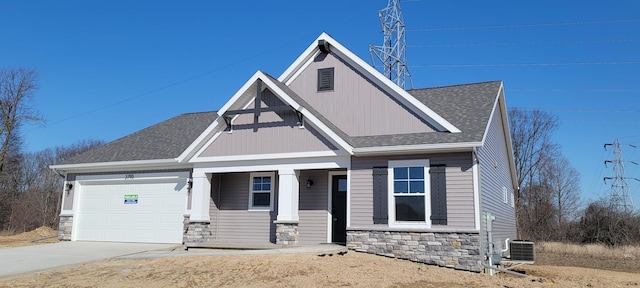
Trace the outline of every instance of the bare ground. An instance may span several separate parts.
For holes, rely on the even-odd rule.
[[[585,287],[640,287],[640,258],[606,259],[596,259],[575,254],[548,253],[543,251],[537,253],[537,264],[520,266],[515,268],[530,275],[525,279],[502,274],[494,277],[483,274],[459,271],[351,251],[345,255],[321,256],[306,254],[195,256],[174,257],[150,259],[114,259],[10,277],[0,278],[0,287],[218,287],[339,287],[343,286],[360,287]],[[597,267],[601,269],[563,266],[563,265]]]

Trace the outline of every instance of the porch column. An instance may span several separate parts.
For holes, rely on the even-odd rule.
[[[277,221],[297,222],[299,219],[298,211],[299,205],[299,171],[290,169],[278,171],[279,180],[278,201],[278,210]]]
[[[299,209],[299,171],[290,169],[278,171],[279,178],[278,203],[278,211],[277,220],[275,221],[276,227],[276,244],[283,245],[293,245],[298,244],[299,238],[298,225],[299,221],[299,217],[298,213]]]
[[[209,208],[211,185],[211,175],[207,175],[206,173],[193,173],[193,186],[191,190],[192,195],[191,196],[191,210],[190,221],[205,222],[210,222]]]

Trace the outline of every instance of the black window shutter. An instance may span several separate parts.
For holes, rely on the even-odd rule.
[[[373,167],[373,205],[374,203],[373,212],[373,220],[374,224],[388,224],[388,196],[387,192],[388,184],[387,176],[388,172],[387,167]]]
[[[430,166],[431,198],[431,220],[433,225],[447,225],[446,181],[445,169],[445,165],[436,165]]]

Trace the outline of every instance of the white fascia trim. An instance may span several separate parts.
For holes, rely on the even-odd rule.
[[[359,156],[364,156],[386,154],[402,154],[420,152],[430,152],[428,153],[438,152],[471,151],[474,147],[478,147],[483,144],[480,142],[464,142],[462,143],[452,143],[432,144],[410,145],[386,146],[372,147],[354,148],[354,155]]]
[[[318,151],[314,152],[283,153],[262,154],[240,155],[227,156],[205,157],[198,158],[193,160],[192,163],[215,162],[231,162],[244,161],[263,160],[286,159],[313,158],[323,157],[327,157],[344,156],[349,154],[343,153],[338,153],[341,151]]]
[[[158,169],[166,167],[167,168],[177,168],[178,160],[176,159],[157,159],[153,160],[142,160],[128,161],[106,162],[72,164],[52,165],[48,168],[60,171],[85,170],[106,170],[121,169],[144,168],[151,168]]]
[[[225,104],[221,109],[217,112],[219,116],[221,116],[229,110],[232,105],[236,103],[251,86],[262,76],[262,78],[266,78],[262,72],[261,71],[257,71],[257,72],[253,74],[251,78],[247,81],[245,83]]]
[[[501,84],[501,85],[496,96],[495,96],[493,105],[490,116],[487,123],[486,124],[485,129],[482,140],[482,143],[485,143],[487,137],[489,133],[490,127],[491,129],[491,124],[496,113],[495,113],[499,106],[499,102],[501,93],[503,88],[502,83]]]
[[[188,148],[177,158],[177,161],[181,163],[188,161],[188,158],[193,157],[194,151],[199,150],[200,146],[203,142],[208,140],[213,131],[217,129],[219,125],[225,123],[219,115],[204,131],[204,132],[200,134],[196,140],[190,144]]]
[[[379,86],[385,88],[390,95],[396,95],[401,96],[395,98],[408,107],[415,113],[421,116],[425,119],[431,120],[430,123],[440,130],[445,130],[454,133],[461,133],[459,129],[445,119],[412,96],[405,90],[383,75],[378,71],[348,49],[327,34],[323,32],[305,51],[278,79],[280,81],[284,83],[289,83],[299,75],[298,70],[305,66],[311,57],[317,53],[317,41],[324,40],[330,43],[332,53],[336,53],[339,57],[348,62],[353,67],[365,75],[370,75]]]
[[[195,156],[190,160],[189,161],[190,163],[194,162],[198,162],[198,160],[200,156],[223,132],[224,131],[218,130],[219,131],[215,131],[214,135],[208,139],[205,144],[200,146],[198,151],[194,154]]]
[[[198,159],[197,157],[202,154],[207,147],[211,145],[220,134],[216,129],[220,130],[218,124],[223,122],[222,117],[227,110],[246,93],[246,92],[257,80],[261,80],[265,84],[265,88],[268,88],[274,92],[278,98],[297,111],[301,112],[307,120],[305,121],[310,123],[328,137],[332,142],[346,151],[347,153],[352,154],[353,147],[331,130],[314,115],[309,111],[296,102],[285,92],[281,89],[266,75],[262,71],[257,71],[230,100],[225,105],[218,113],[218,117],[214,123],[181,156],[188,156],[192,149],[199,147],[199,150],[195,153],[196,157],[188,162],[197,162],[212,161],[211,158],[220,158],[218,157],[207,157]],[[206,138],[205,133],[208,135],[215,133],[213,137],[210,137],[204,145],[197,145]],[[249,105],[251,101],[246,104]],[[182,160],[185,158],[178,158]]]
[[[224,162],[217,162],[195,163],[193,173],[195,175],[209,173],[223,173],[246,172],[277,171],[285,169],[296,170],[325,169],[349,169],[352,156],[334,156],[332,157],[306,158],[290,159],[251,160],[246,161]]]
[[[508,114],[506,106],[506,99],[504,95],[504,84],[502,81],[495,99],[490,118],[488,122],[483,136],[482,143],[485,143],[494,117],[495,117],[499,114],[496,113],[499,108],[503,130],[503,134],[505,138],[507,153],[509,157],[508,161],[509,163],[513,189],[517,190],[519,189],[517,179],[515,161],[513,157],[513,148],[511,140],[511,135],[509,125]]]
[[[283,83],[289,83],[294,79],[299,75],[299,71],[304,69],[305,66],[309,65],[310,61],[319,51],[317,42],[325,36],[329,37],[324,31],[315,41],[311,43],[308,47],[283,73],[277,80]]]

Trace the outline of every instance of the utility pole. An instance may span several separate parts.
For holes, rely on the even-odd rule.
[[[608,146],[613,146],[613,150],[614,160],[604,160],[605,167],[609,163],[613,163],[613,172],[614,176],[610,177],[604,177],[605,184],[608,180],[612,181],[610,197],[610,205],[622,212],[632,212],[634,208],[633,202],[628,192],[629,188],[626,180],[633,180],[640,181],[640,179],[631,177],[625,177],[625,171],[624,162],[628,162],[635,165],[639,164],[632,161],[626,161],[622,159],[622,146],[625,145],[636,149],[636,146],[631,144],[624,144],[620,143],[618,138],[615,138],[613,143],[608,143],[604,144],[605,151]]]
[[[406,90],[406,80],[408,77],[410,89],[414,87],[407,67],[406,58],[405,26],[400,5],[400,0],[388,0],[387,7],[379,11],[379,15],[383,36],[383,46],[378,46],[370,45],[370,50],[372,66],[376,67],[374,54],[382,64],[383,70],[383,74],[402,88]]]

